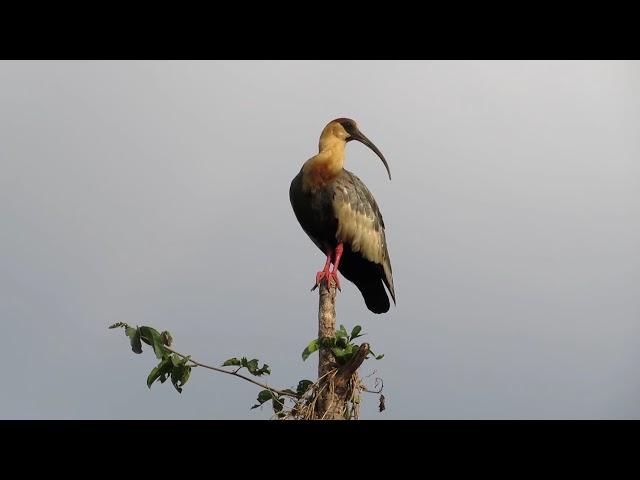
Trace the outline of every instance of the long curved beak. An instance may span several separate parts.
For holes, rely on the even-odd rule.
[[[383,155],[377,147],[361,132],[357,128],[354,132],[350,133],[350,136],[348,140],[356,140],[362,143],[368,147],[377,154],[377,155],[382,161],[388,173],[389,178],[391,181],[391,176],[389,167],[386,160]]]

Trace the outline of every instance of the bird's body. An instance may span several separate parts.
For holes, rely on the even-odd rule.
[[[338,285],[337,269],[361,291],[368,309],[375,313],[383,313],[389,311],[390,303],[384,287],[386,285],[395,303],[395,294],[390,261],[385,236],[383,219],[375,199],[363,182],[354,174],[343,168],[345,143],[352,137],[359,140],[355,132],[364,139],[363,143],[369,142],[357,129],[353,120],[339,119],[327,125],[321,137],[319,154],[308,160],[291,183],[290,200],[296,217],[304,230],[316,245],[327,257],[325,269],[317,274],[316,283],[326,277],[328,282],[332,277]],[[329,265],[333,261],[334,271],[329,273]]]

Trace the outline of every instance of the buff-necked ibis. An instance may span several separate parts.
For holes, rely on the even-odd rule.
[[[306,161],[290,185],[290,200],[296,216],[303,229],[315,244],[327,256],[323,270],[316,274],[316,287],[324,280],[329,286],[332,279],[340,290],[338,271],[347,279],[354,283],[362,294],[368,309],[375,313],[383,313],[389,311],[390,303],[384,287],[385,284],[395,303],[395,295],[390,261],[385,236],[383,219],[375,199],[363,182],[354,174],[343,168],[346,143],[352,140],[360,141],[376,153],[384,164],[391,180],[388,164],[380,151],[358,128],[353,119],[339,118],[328,123],[321,133],[319,144],[319,153]],[[330,270],[331,262],[335,268]]]

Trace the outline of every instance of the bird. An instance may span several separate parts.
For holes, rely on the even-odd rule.
[[[338,271],[359,289],[369,310],[377,314],[386,313],[391,308],[385,285],[395,305],[396,301],[391,264],[385,234],[385,226],[381,212],[371,192],[357,176],[344,168],[345,148],[348,142],[356,140],[370,148],[382,161],[391,181],[391,174],[386,159],[377,147],[360,131],[355,121],[348,118],[338,118],[328,123],[321,132],[319,143],[319,153],[307,160],[291,182],[289,196],[294,213],[303,230],[326,257],[324,268],[317,273],[313,290],[324,280],[329,288],[332,280],[341,292]]]

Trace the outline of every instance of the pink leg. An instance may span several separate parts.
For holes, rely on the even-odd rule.
[[[331,259],[333,252],[329,250],[327,252],[327,256],[325,264],[323,270],[317,272],[316,277],[316,281],[312,291],[316,289],[324,278],[328,279],[331,274],[330,269],[330,265]]]
[[[338,268],[343,252],[343,244],[339,243],[333,252],[328,250],[327,257],[324,267],[322,271],[317,272],[316,277],[316,283],[312,289],[312,291],[316,289],[324,279],[326,279],[327,285],[330,288],[331,279],[335,282],[337,289],[341,291],[341,288],[338,276]],[[332,257],[334,257],[334,266],[333,271],[329,271]]]
[[[338,276],[338,269],[341,259],[343,252],[343,244],[339,243],[336,247],[334,253],[334,266],[333,270],[330,275],[330,276],[327,280],[328,285],[330,285],[330,279],[334,279],[337,289],[341,291],[340,283]]]

